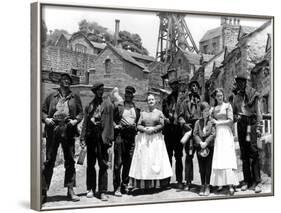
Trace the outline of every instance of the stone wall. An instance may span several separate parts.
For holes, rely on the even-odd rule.
[[[68,49],[61,48],[52,46],[48,46],[48,47],[42,49],[42,70],[49,71],[62,72],[66,72],[70,73],[73,68],[77,69],[77,75],[81,76],[81,80],[85,78],[85,72],[94,67],[94,61],[96,57],[97,56],[72,51]]]
[[[241,53],[241,70],[247,71],[249,74],[257,62],[260,62],[263,58],[265,54],[265,50],[267,42],[268,34],[268,33],[272,33],[272,30],[270,26],[269,26],[264,29],[254,34],[248,38],[241,41],[239,47],[240,45]]]

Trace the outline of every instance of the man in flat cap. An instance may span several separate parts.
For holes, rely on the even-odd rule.
[[[260,193],[262,190],[259,159],[259,154],[257,144],[257,140],[261,135],[262,120],[262,116],[260,106],[260,94],[253,88],[246,84],[249,79],[247,71],[237,74],[233,87],[234,98],[233,101],[233,108],[234,120],[237,124],[238,138],[240,147],[242,164],[244,180],[242,184],[241,189],[243,191],[247,190],[249,187],[253,188],[256,193]]]
[[[74,159],[75,149],[75,141],[74,136],[78,134],[77,125],[83,118],[83,111],[81,101],[79,96],[71,92],[70,87],[72,80],[71,76],[67,73],[62,73],[59,82],[60,87],[57,91],[50,94],[45,100],[42,106],[42,120],[45,124],[46,142],[46,160],[44,163],[44,168],[42,172],[43,178],[46,185],[43,186],[43,199],[46,199],[46,194],[51,182],[51,180],[56,159],[57,151],[60,144],[62,145],[65,163],[65,173],[64,186],[68,188],[67,197],[73,201],[79,201],[79,197],[75,195],[73,188],[76,184],[75,177],[75,163]]]
[[[134,95],[136,91],[134,87],[128,85],[125,89],[125,100],[123,105],[119,104],[114,111],[115,134],[114,157],[114,165],[113,182],[115,194],[117,196],[122,196],[122,193],[129,193],[128,183],[129,185],[129,172],[132,158],[134,149],[134,141],[137,131],[136,127],[138,120],[140,116],[140,109],[138,109],[133,101]],[[122,166],[122,171],[120,170]]]
[[[180,142],[181,136],[181,129],[178,122],[179,106],[178,98],[179,94],[179,83],[178,79],[174,79],[169,81],[169,85],[172,89],[172,93],[167,96],[167,97],[163,99],[162,108],[163,113],[165,117],[165,123],[163,131],[164,137],[169,158],[171,164],[172,166],[172,157],[175,156],[175,169],[177,185],[178,189],[183,189],[183,184],[182,182],[183,178],[182,174],[183,170],[182,158],[183,154],[183,146]],[[171,180],[169,178],[168,182]]]
[[[188,131],[191,129],[193,130],[194,128],[195,123],[200,117],[201,112],[200,111],[200,103],[201,103],[199,91],[201,87],[199,83],[195,80],[189,82],[188,86],[189,88],[189,92],[185,100],[181,103],[180,108],[180,112],[179,114],[178,121],[181,127],[183,132]],[[193,137],[190,137],[188,141],[186,142],[185,147],[186,156],[185,163],[185,174],[186,184],[184,189],[186,190],[190,190],[191,183],[193,180],[193,159],[195,151],[194,144],[195,146],[195,140],[194,142]],[[193,131],[192,133],[193,136]]]
[[[109,159],[108,150],[112,144],[114,131],[113,126],[113,104],[109,98],[103,100],[104,84],[100,82],[96,82],[92,87],[92,91],[95,96],[93,99],[85,108],[84,116],[80,140],[81,146],[83,148],[87,145],[87,169],[86,173],[87,197],[91,198],[95,196],[96,186],[96,181],[97,177],[95,165],[97,160],[99,165],[98,184],[98,196],[103,202],[108,200],[106,193],[107,192],[108,176],[107,172]]]

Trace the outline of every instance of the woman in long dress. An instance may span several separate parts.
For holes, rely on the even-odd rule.
[[[160,188],[160,181],[167,178],[172,176],[172,169],[169,160],[164,140],[164,136],[162,135],[161,131],[164,125],[164,117],[163,113],[159,110],[155,108],[155,103],[156,103],[154,95],[149,94],[147,98],[148,107],[148,111],[142,111],[139,119],[137,128],[139,132],[138,133],[135,140],[135,148],[130,169],[129,176],[131,179],[131,183],[134,188],[137,189]]]
[[[237,168],[237,160],[235,150],[234,138],[232,130],[233,120],[233,113],[231,104],[224,102],[224,95],[222,89],[216,89],[214,92],[215,101],[215,105],[212,109],[211,115],[216,126],[216,136],[214,146],[214,150],[212,168],[211,184],[214,186],[219,186],[220,188],[223,186],[229,186],[229,190],[230,196],[234,194],[234,186],[239,184],[238,177],[236,172]]]

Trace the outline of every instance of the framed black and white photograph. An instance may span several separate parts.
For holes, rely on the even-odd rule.
[[[32,3],[31,8],[31,143],[31,208],[38,210],[45,210],[161,203],[257,197],[274,195],[274,155],[273,125],[274,115],[273,85],[274,16],[236,14],[203,11],[171,10],[70,4]]]

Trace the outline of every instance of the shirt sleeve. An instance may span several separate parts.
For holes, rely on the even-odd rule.
[[[233,112],[232,105],[229,103],[228,103],[226,108],[226,112],[227,118],[228,119],[233,121]]]

